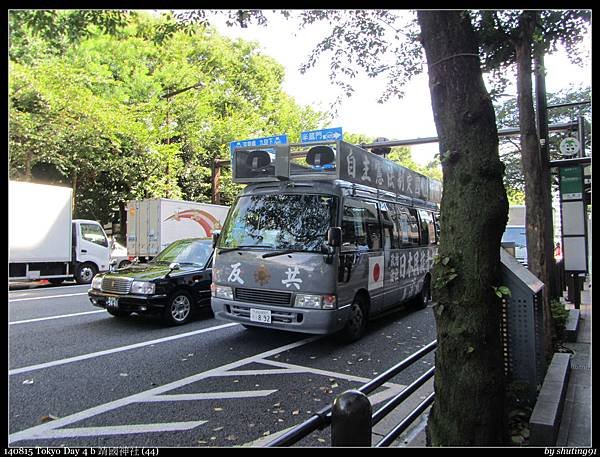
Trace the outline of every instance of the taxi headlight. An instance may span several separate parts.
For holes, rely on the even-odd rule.
[[[97,275],[92,279],[91,286],[92,289],[101,290],[102,283],[103,277]]]
[[[142,294],[147,295],[155,293],[155,284],[150,282],[140,281],[133,281],[131,288],[131,294]]]

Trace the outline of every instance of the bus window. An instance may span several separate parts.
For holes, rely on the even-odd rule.
[[[381,249],[381,236],[376,204],[369,202],[359,201],[347,199],[344,204],[342,226],[342,251],[355,250],[374,250]]]
[[[392,210],[393,209],[392,205],[384,202],[380,203],[381,215],[381,221],[383,232],[384,245],[384,249],[396,249],[400,247],[399,244],[400,243],[399,238],[397,227],[394,222],[395,214]]]
[[[406,247],[417,246],[419,243],[419,233],[416,213],[415,209],[410,208],[400,205],[395,205],[398,225],[398,230],[400,235],[401,247]]]
[[[421,222],[421,245],[435,244],[437,243],[436,230],[434,223],[433,214],[429,211],[419,210],[419,214]]]
[[[430,218],[427,212],[423,210],[418,210],[420,221],[420,245],[429,245],[429,230]]]

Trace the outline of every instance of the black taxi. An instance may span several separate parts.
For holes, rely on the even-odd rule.
[[[93,279],[88,294],[92,305],[106,309],[112,316],[125,317],[133,313],[144,314],[160,314],[166,323],[173,325],[181,325],[189,322],[195,310],[203,307],[210,309],[210,288],[212,277],[212,259],[213,255],[212,238],[190,238],[176,241],[169,245],[148,263],[130,265],[124,268],[96,275]]]

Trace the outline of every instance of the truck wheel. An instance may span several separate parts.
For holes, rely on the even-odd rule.
[[[78,284],[90,284],[93,278],[97,273],[97,269],[95,265],[91,263],[87,262],[82,264],[78,264],[75,270],[75,279]]]
[[[186,291],[180,290],[173,293],[168,304],[165,308],[163,315],[163,318],[165,322],[171,325],[182,325],[190,321],[193,311],[192,306],[193,300],[190,294]]]
[[[118,266],[119,269],[130,265],[132,263],[128,260],[124,260],[120,262]]]
[[[366,329],[367,319],[367,305],[365,300],[362,295],[357,295],[352,303],[350,315],[345,327],[341,330],[340,335],[341,339],[346,342],[353,342],[359,340],[363,335]]]
[[[424,281],[423,286],[420,292],[414,299],[414,307],[417,309],[425,309],[430,301],[431,300],[430,283],[430,278],[431,277],[427,276]]]

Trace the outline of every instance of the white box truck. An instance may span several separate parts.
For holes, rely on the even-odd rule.
[[[174,241],[186,238],[197,238],[212,237],[213,232],[221,229],[229,210],[228,206],[217,205],[195,202],[159,198],[155,199],[133,200],[127,203],[127,256],[137,257],[142,260],[152,258]]]
[[[97,221],[77,219],[72,220],[72,188],[15,181],[9,181],[9,281],[25,281],[46,279],[53,283],[60,283],[66,279],[74,279],[80,284],[89,284],[96,272],[109,270],[110,250],[108,240],[102,227]]]

